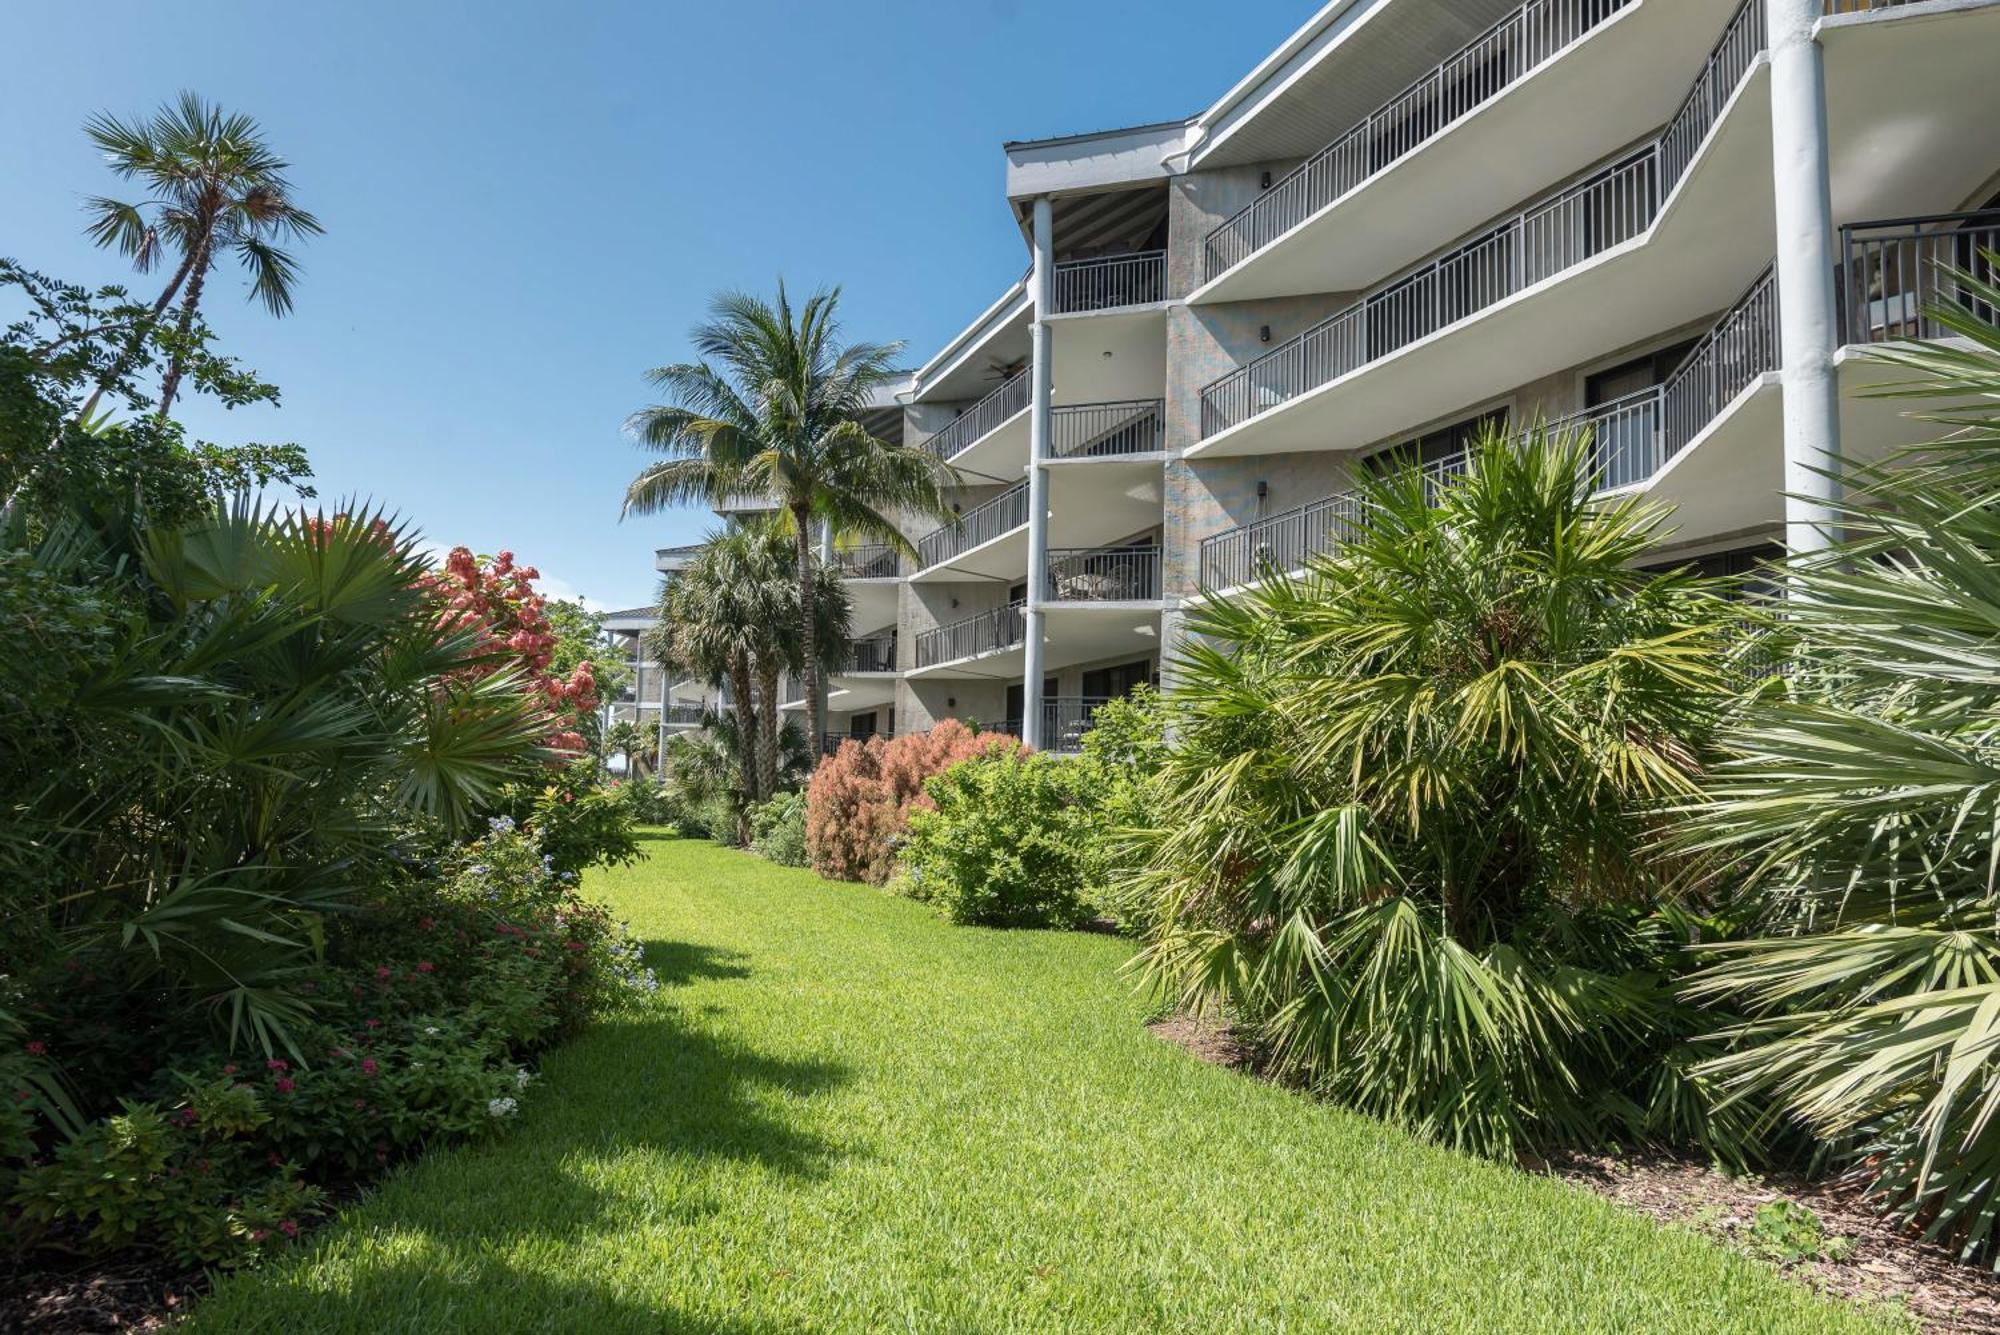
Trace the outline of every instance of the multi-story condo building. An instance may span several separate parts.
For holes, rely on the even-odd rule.
[[[855,590],[856,668],[835,679],[828,720],[836,733],[916,729],[950,716],[1016,729],[1045,750],[1073,746],[1097,703],[1161,673],[1187,605],[1332,547],[1356,518],[1355,479],[1394,463],[1450,471],[1485,424],[1588,426],[1607,493],[1641,492],[1675,507],[1658,559],[1728,570],[1823,541],[1834,460],[1875,460],[1928,430],[1858,389],[1885,374],[1862,354],[1872,345],[1933,334],[1923,310],[1954,291],[1939,265],[1980,266],[1982,248],[2000,248],[1999,0],[1332,0],[1211,108],[1192,119],[1006,146],[1006,195],[1029,252],[1029,270],[911,377],[892,428],[959,471],[956,523],[910,529],[915,561],[878,548],[839,554]]]

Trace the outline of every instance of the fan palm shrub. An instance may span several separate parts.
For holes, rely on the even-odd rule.
[[[1736,615],[1712,584],[1637,570],[1663,515],[1638,501],[1591,502],[1588,442],[1535,435],[1518,442],[1493,434],[1476,447],[1462,476],[1440,479],[1408,471],[1364,484],[1364,521],[1299,577],[1268,576],[1237,602],[1212,600],[1191,615],[1173,703],[1178,742],[1162,759],[1143,851],[1141,976],[1183,1006],[1229,1012],[1260,1041],[1276,1074],[1446,1144],[1494,1156],[1619,1134],[1672,1136],[1702,1102],[1668,1052],[1688,1025],[1663,974],[1696,924],[1661,912],[1670,869],[1649,847],[1651,806],[1692,793],[1714,717],[1733,686],[1729,652]]]
[[[1994,1238],[2000,1203],[2000,831],[2000,511],[2000,328],[1955,304],[1932,313],[1964,342],[1916,347],[1884,355],[1914,375],[1893,392],[1935,400],[1927,416],[1953,430],[1946,440],[1875,467],[1849,470],[1841,546],[1791,563],[1784,632],[1790,663],[1784,688],[1763,693],[1721,736],[1728,755],[1689,810],[1683,846],[1693,855],[1727,858],[1762,935],[1727,947],[1690,988],[1693,999],[1748,1008],[1752,1018],[1726,1034],[1737,1046],[1705,1069],[1741,1098],[1776,1097],[1894,1214],[2000,1265]],[[2000,287],[1959,274],[1968,307],[1996,310]]]
[[[38,545],[0,554],[0,735],[5,738],[0,873],[11,887],[0,956],[17,979],[65,969],[98,986],[137,1042],[184,1017],[220,1023],[234,1043],[253,1038],[268,1049],[313,1008],[299,984],[322,954],[327,920],[395,872],[401,833],[412,827],[464,831],[509,778],[540,758],[547,719],[514,671],[491,672],[479,628],[456,626],[418,582],[425,569],[415,535],[373,516],[272,515],[239,501],[187,526],[144,530],[135,556],[123,554],[81,523],[56,523]],[[73,992],[45,977],[29,994]]]

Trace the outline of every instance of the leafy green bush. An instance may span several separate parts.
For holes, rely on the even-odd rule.
[[[1056,756],[1003,751],[960,762],[925,783],[930,808],[919,805],[910,812],[908,837],[899,854],[900,888],[913,897],[931,902],[957,923],[1013,927],[1066,927],[1091,917],[1089,892],[1097,885],[1103,867],[1091,768]]]
[[[806,838],[807,806],[805,795],[799,792],[787,792],[751,809],[752,851],[780,865],[803,867],[807,865]]]
[[[659,986],[634,943],[598,904],[577,897],[575,872],[558,871],[532,838],[501,816],[486,837],[462,850],[444,881],[424,879],[394,889],[333,926],[332,953],[351,963],[313,968],[298,983],[311,1011],[287,1028],[283,1053],[249,1058],[214,1046],[180,1053],[154,1071],[119,1115],[91,1124],[44,1163],[22,1172],[15,1198],[30,1225],[80,1228],[97,1250],[155,1246],[180,1264],[238,1264],[312,1214],[322,1189],[345,1187],[422,1145],[491,1134],[504,1126],[532,1078],[521,1063],[595,1014]],[[58,1060],[91,1038],[54,1031],[32,1045]]]
[[[1537,436],[1482,441],[1461,478],[1402,473],[1367,485],[1366,521],[1298,579],[1269,577],[1237,602],[1212,601],[1191,618],[1175,702],[1175,735],[1148,813],[1151,897],[1143,968],[1160,993],[1197,1008],[1228,1008],[1252,1026],[1280,1075],[1441,1142],[1499,1158],[1549,1144],[1664,1137],[1666,1122],[1707,1092],[1671,1055],[1702,1022],[1674,1001],[1669,980],[1687,937],[1664,914],[1677,864],[1655,848],[1657,804],[1690,795],[1716,721],[1738,685],[1726,663],[1740,620],[1712,585],[1639,571],[1662,514],[1635,501],[1593,501],[1587,443]]]
[[[608,783],[599,758],[585,754],[538,778],[509,786],[502,810],[535,834],[554,871],[580,872],[591,866],[628,864],[638,858],[633,805],[621,786]]]

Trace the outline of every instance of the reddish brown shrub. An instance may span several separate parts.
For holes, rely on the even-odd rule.
[[[811,869],[830,879],[863,881],[877,886],[886,883],[893,870],[896,847],[912,806],[929,803],[923,782],[955,764],[997,749],[1020,749],[1018,740],[1005,734],[973,733],[964,723],[946,719],[925,733],[903,735],[892,740],[843,741],[837,753],[821,762],[808,786],[807,849]]]

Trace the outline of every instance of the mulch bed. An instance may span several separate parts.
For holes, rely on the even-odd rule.
[[[7,1269],[0,1263],[0,1332],[123,1332],[160,1330],[185,1307],[188,1296],[207,1285],[201,1272],[183,1275],[155,1266],[94,1267],[70,1272]]]
[[[1807,1178],[1780,1176],[1734,1178],[1716,1170],[1705,1161],[1648,1152],[1619,1156],[1572,1154],[1537,1168],[1665,1222],[1697,1228],[1729,1244],[1740,1245],[1759,1206],[1783,1198],[1812,1209],[1828,1235],[1852,1240],[1852,1251],[1840,1261],[1805,1260],[1781,1267],[1788,1276],[1840,1297],[1865,1303],[1899,1305],[1917,1317],[1926,1331],[1944,1335],[2000,1335],[2000,1279],[1990,1271],[1958,1262],[1952,1253],[1891,1224],[1851,1190]],[[1151,1032],[1209,1062],[1260,1076],[1254,1050],[1226,1025],[1207,1019],[1178,1015],[1147,1025]]]

